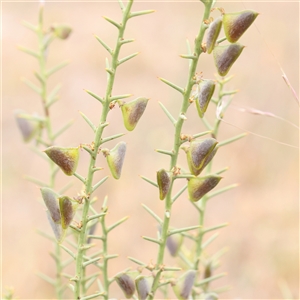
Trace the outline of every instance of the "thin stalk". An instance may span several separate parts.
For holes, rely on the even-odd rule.
[[[90,205],[90,201],[93,190],[93,186],[94,166],[96,165],[96,161],[99,148],[101,144],[102,136],[108,113],[110,110],[109,105],[115,79],[116,70],[118,66],[118,60],[120,51],[124,37],[124,33],[128,19],[130,18],[130,11],[134,0],[129,0],[125,10],[123,12],[123,16],[121,24],[117,26],[119,32],[115,49],[112,55],[111,64],[108,74],[108,79],[106,91],[102,104],[103,107],[98,127],[95,134],[94,143],[94,148],[90,156],[90,162],[85,184],[85,198],[82,215],[82,228],[79,237],[76,258],[76,269],[74,291],[75,299],[79,299],[82,297],[81,284],[83,277],[83,257],[86,251],[80,247],[85,244],[88,232],[87,228],[88,220],[88,214]],[[104,299],[109,299],[108,287],[107,283],[104,295],[103,294]],[[107,273],[103,275],[107,278]],[[108,278],[104,279],[108,281]],[[104,248],[105,244],[103,244]]]
[[[204,4],[205,8],[199,32],[195,40],[195,46],[194,51],[195,55],[195,59],[191,60],[191,63],[189,69],[189,73],[187,83],[183,93],[183,100],[181,108],[179,115],[185,115],[187,111],[190,104],[189,100],[190,96],[194,83],[194,79],[199,58],[202,51],[201,45],[202,43],[205,31],[207,28],[203,21],[209,18],[212,4],[212,1],[208,1]],[[172,203],[173,178],[172,180],[169,191],[166,197],[165,204],[165,214],[162,226],[161,235],[161,243],[159,247],[156,263],[157,267],[163,264],[164,256],[169,229],[170,218],[171,214],[172,207],[173,201]],[[170,171],[176,166],[180,147],[182,143],[180,136],[184,120],[178,116],[178,118],[175,124],[175,136],[173,144],[173,151],[174,155],[171,156],[170,167]],[[161,272],[157,272],[152,285],[151,292],[146,299],[153,300],[159,284]]]

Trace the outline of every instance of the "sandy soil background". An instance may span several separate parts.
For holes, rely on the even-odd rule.
[[[233,107],[228,110],[225,120],[244,130],[222,123],[219,141],[247,130],[269,138],[265,139],[252,135],[220,150],[215,160],[214,171],[229,165],[230,167],[219,187],[238,182],[238,188],[211,200],[208,205],[205,223],[209,226],[230,221],[230,226],[219,231],[221,236],[208,248],[210,254],[223,247],[229,247],[218,272],[228,272],[228,276],[213,283],[214,288],[229,284],[233,288],[221,296],[226,299],[282,299],[278,282],[284,279],[298,300],[299,266],[299,156],[298,149],[278,144],[274,140],[298,147],[298,130],[285,122],[270,118],[242,113]],[[156,236],[156,224],[139,204],[144,203],[163,216],[163,204],[158,198],[157,191],[139,178],[140,174],[155,179],[157,169],[169,166],[168,158],[154,152],[155,148],[171,149],[173,129],[157,103],[162,101],[176,117],[181,100],[178,93],[161,83],[156,77],[161,76],[183,86],[186,82],[188,63],[178,56],[186,51],[185,39],[193,40],[198,30],[203,8],[199,1],[167,2],[137,1],[132,9],[155,9],[157,13],[131,20],[126,31],[126,37],[135,38],[136,42],[124,47],[122,56],[139,51],[139,56],[120,67],[116,79],[115,94],[130,93],[151,98],[145,114],[134,132],[124,136],[128,149],[121,180],[116,181],[111,178],[96,193],[99,198],[96,208],[100,208],[103,197],[109,195],[109,224],[128,214],[131,218],[112,234],[109,244],[110,253],[120,253],[120,258],[111,262],[110,276],[134,264],[125,259],[129,255],[146,261],[155,260],[157,247],[141,239],[141,235]],[[42,111],[39,99],[20,79],[26,77],[34,81],[33,71],[38,68],[37,61],[16,49],[18,44],[34,48],[38,45],[36,37],[20,24],[22,20],[37,22],[38,4],[26,2],[2,2],[2,96],[3,178],[2,201],[2,287],[13,286],[18,299],[53,299],[55,295],[51,287],[35,275],[38,270],[54,277],[55,269],[48,252],[53,251],[53,245],[35,232],[38,228],[51,233],[43,207],[39,202],[39,189],[22,178],[26,174],[48,181],[48,165],[23,144],[14,119],[13,111],[20,108],[32,113]],[[54,41],[49,54],[49,67],[68,58],[71,64],[50,79],[50,88],[60,81],[63,85],[59,102],[52,107],[51,116],[55,129],[59,129],[68,119],[75,119],[74,126],[57,140],[61,146],[74,146],[92,141],[93,134],[77,112],[82,111],[97,124],[101,109],[100,105],[84,92],[85,87],[103,96],[106,87],[105,60],[107,54],[92,34],[97,34],[110,45],[114,45],[116,30],[102,18],[103,14],[119,21],[121,15],[118,4],[112,2],[59,2],[45,3],[45,22],[48,27],[54,22],[69,23],[74,30],[68,41]],[[250,8],[260,12],[260,16],[240,41],[246,48],[229,73],[236,75],[227,88],[240,90],[232,102],[239,107],[246,106],[273,113],[298,125],[298,105],[281,77],[280,64],[294,88],[298,91],[299,75],[299,4],[290,2],[222,2],[217,5],[229,12]],[[197,213],[184,194],[175,204],[171,226],[191,226],[197,224]],[[194,133],[205,130],[195,109],[190,109],[183,132]],[[106,129],[106,135],[124,132],[120,111],[117,107],[109,115],[110,126]],[[212,56],[202,54],[198,70],[204,73],[204,78],[212,78],[216,72]],[[67,194],[74,197],[81,188],[77,181],[60,173],[57,182],[58,189],[71,180],[75,183]],[[88,157],[83,151],[77,172],[85,176]],[[117,298],[123,297],[120,291],[114,283],[111,294]],[[98,163],[106,168],[97,178],[110,173],[102,157]],[[213,104],[207,111],[207,118],[211,120],[214,116]],[[171,265],[176,262],[167,254],[166,259]],[[180,163],[185,166],[184,156],[181,152]]]

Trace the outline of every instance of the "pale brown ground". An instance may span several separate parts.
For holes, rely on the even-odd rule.
[[[218,151],[213,169],[217,170],[226,166],[230,167],[219,187],[238,182],[240,187],[209,201],[205,224],[211,226],[229,221],[230,227],[220,230],[220,236],[209,248],[210,254],[225,246],[229,248],[218,272],[228,271],[228,276],[215,282],[213,286],[231,285],[233,289],[223,294],[225,299],[282,299],[278,284],[278,280],[285,279],[298,300],[299,263],[298,195],[298,150],[252,135]],[[168,167],[168,158],[153,152],[155,148],[170,149],[172,141],[173,129],[157,103],[162,101],[176,117],[181,99],[180,95],[156,79],[161,76],[181,85],[185,84],[187,73],[187,61],[177,56],[186,51],[185,39],[192,41],[198,30],[202,12],[202,4],[197,2],[136,2],[133,9],[156,9],[155,14],[134,19],[129,22],[125,37],[137,39],[135,43],[125,46],[122,52],[124,56],[137,51],[141,52],[138,57],[120,67],[116,80],[115,94],[130,93],[151,98],[147,109],[136,130],[122,138],[129,146],[121,180],[109,179],[97,193],[100,207],[104,195],[109,195],[109,223],[129,214],[131,218],[112,234],[109,244],[110,253],[120,253],[120,258],[110,263],[110,276],[121,270],[134,265],[125,258],[130,255],[145,261],[155,260],[157,247],[141,239],[141,235],[156,236],[156,224],[139,204],[145,203],[162,216],[164,203],[159,201],[157,191],[139,178],[139,174],[155,179],[155,172],[162,167]],[[21,25],[22,19],[35,23],[37,19],[38,4],[21,2],[14,3],[4,2],[3,7],[3,82],[3,133],[2,248],[3,252],[2,279],[3,287],[14,286],[16,295],[21,299],[50,299],[55,297],[51,287],[35,275],[38,270],[52,276],[56,270],[49,254],[54,245],[35,233],[37,228],[50,232],[43,206],[38,201],[40,194],[38,188],[23,179],[24,173],[48,181],[48,165],[33,153],[22,142],[13,117],[13,109],[23,108],[29,112],[42,112],[38,97],[19,79],[24,76],[35,81],[32,71],[37,68],[35,60],[16,49],[17,43],[32,48],[36,47],[36,37]],[[97,34],[110,45],[114,45],[117,31],[100,16],[104,15],[120,20],[118,3],[70,3],[47,3],[45,9],[46,25],[61,21],[70,24],[74,31],[68,41],[55,41],[49,54],[49,66],[68,58],[72,63],[50,79],[50,86],[62,82],[61,99],[51,110],[54,127],[58,129],[66,120],[75,119],[74,126],[57,141],[64,146],[74,146],[92,141],[92,132],[78,114],[80,109],[97,124],[101,106],[83,91],[85,87],[103,96],[106,78],[104,58],[108,55],[92,35]],[[236,75],[227,87],[240,90],[233,101],[235,105],[252,107],[274,113],[298,125],[298,107],[290,91],[284,82],[274,54],[288,76],[294,88],[298,91],[299,69],[299,4],[285,2],[219,3],[227,12],[251,8],[261,13],[254,25],[239,41],[247,46],[230,73]],[[298,146],[298,131],[294,127],[270,118],[245,114],[231,108],[224,119],[245,129],[288,144]],[[197,214],[185,195],[175,203],[171,226],[189,226],[197,224]],[[112,125],[107,128],[105,135],[124,132],[120,111],[116,108],[110,114],[108,120]],[[194,109],[190,109],[184,132],[194,133],[205,130]],[[198,70],[203,72],[205,78],[211,78],[216,73],[212,56],[202,55]],[[222,124],[219,140],[241,133],[240,129]],[[88,155],[82,151],[78,172],[85,176]],[[74,185],[67,195],[75,196],[81,187],[73,177]],[[57,187],[61,187],[70,179],[59,173]],[[102,157],[100,163],[105,169],[96,178],[108,174],[108,169]],[[112,295],[118,298],[123,296],[114,283]],[[207,112],[208,119],[213,117],[213,104]],[[171,265],[175,261],[167,254],[166,259]],[[185,166],[183,151],[179,161]]]

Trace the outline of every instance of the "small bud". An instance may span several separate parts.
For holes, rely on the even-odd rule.
[[[69,176],[73,175],[76,171],[79,159],[79,147],[73,148],[66,148],[54,146],[51,146],[45,150],[45,152],[51,160],[59,166],[65,174]]]
[[[123,115],[123,119],[125,127],[128,131],[132,131],[136,126],[139,120],[143,114],[146,108],[149,99],[143,98],[138,98],[130,102],[122,104],[121,107],[122,113]]]
[[[175,234],[168,237],[166,243],[168,249],[170,253],[173,257],[177,256],[177,252],[178,253],[183,242],[183,236],[180,234]]]
[[[258,15],[258,13],[254,11],[250,10],[245,10],[245,11],[234,13],[227,13],[223,15],[223,24],[224,30],[226,37],[229,42],[234,43],[239,39],[250,26],[254,21]]]
[[[120,273],[122,274],[118,274],[115,278],[116,281],[119,286],[124,293],[125,297],[128,299],[132,298],[132,297],[135,292],[135,283],[133,279],[130,275],[125,273]]]
[[[56,238],[60,243],[63,239],[65,235],[65,230],[63,230],[61,223],[55,223],[53,220],[51,215],[49,211],[46,211],[48,220],[50,224]]]
[[[71,33],[72,32],[72,28],[70,26],[63,24],[54,24],[51,28],[56,37],[58,37],[60,39],[67,39]]]
[[[59,207],[59,203],[58,201],[59,195],[55,193],[52,189],[45,187],[44,187],[40,189],[42,194],[42,197],[49,212],[51,216],[51,217],[55,223],[60,223],[61,219],[60,211]]]
[[[206,111],[210,101],[213,95],[215,88],[215,82],[212,80],[202,80],[199,85],[198,88],[198,96],[196,101],[196,105],[198,113],[201,118],[203,118],[204,114]]]
[[[24,142],[30,142],[34,137],[38,131],[38,126],[37,122],[21,117],[20,115],[25,113],[25,112],[21,110],[17,110],[15,113],[15,116],[18,127],[22,135]]]
[[[72,221],[75,214],[78,203],[74,201],[70,198],[66,196],[64,196],[59,198],[59,204],[61,215],[61,220],[62,228],[66,230]]]
[[[211,277],[212,275],[212,267],[211,263],[208,263],[205,267],[203,278],[205,279]]]
[[[150,288],[152,284],[151,283],[152,279],[151,277],[147,277],[142,275],[139,275],[135,280],[136,289],[138,294],[138,299],[141,300],[145,300],[149,294],[150,292]]]
[[[157,184],[158,182],[160,200],[163,200],[166,196],[169,190],[171,182],[169,174],[163,169],[162,169],[157,172]]]
[[[211,138],[207,138],[207,139],[200,141],[192,141],[189,147],[188,148],[184,148],[187,154],[187,160],[190,171],[193,175],[198,176],[205,167],[211,160],[216,152],[214,150],[218,142],[215,139]]]
[[[223,177],[211,175],[207,176],[198,178],[191,178],[188,182],[188,189],[189,197],[191,201],[195,202],[201,199],[202,197],[216,186],[222,178]]]
[[[220,76],[226,76],[230,69],[241,53],[244,47],[244,46],[241,45],[237,43],[236,44],[232,44],[224,46],[218,46],[214,48],[214,59],[217,70]]]
[[[112,174],[115,179],[119,179],[121,175],[122,168],[126,152],[126,143],[124,142],[119,142],[114,148],[109,151],[103,153],[106,157],[108,165]]]
[[[207,53],[210,54],[214,48],[215,44],[220,32],[222,25],[222,17],[219,17],[213,21],[209,26],[207,33],[207,37],[206,42]]]
[[[193,284],[194,286],[194,282],[196,275],[196,271],[194,270],[190,270],[188,271],[180,277],[175,285],[173,285],[173,289],[175,294],[179,300],[184,300],[189,299],[189,296],[192,290]]]

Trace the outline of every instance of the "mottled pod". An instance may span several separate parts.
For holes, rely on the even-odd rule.
[[[62,242],[62,241],[64,238],[65,234],[65,230],[63,230],[61,223],[55,223],[53,220],[51,215],[49,211],[46,211],[48,220],[51,227],[58,242]]]
[[[25,112],[21,110],[17,110],[16,112],[15,110],[15,116],[17,124],[23,138],[24,142],[29,142],[34,138],[38,131],[38,123],[35,121],[34,121],[21,117],[21,114],[24,114]]]
[[[193,178],[189,179],[188,184],[188,191],[189,197],[191,201],[195,202],[199,200],[207,193],[213,189],[219,182],[222,178],[223,177],[212,175],[207,175],[209,176]]]
[[[183,242],[183,236],[180,234],[176,234],[172,235],[167,238],[166,245],[168,249],[170,254],[174,257],[177,256],[178,253]]]
[[[115,179],[119,179],[121,175],[122,168],[126,152],[126,143],[124,142],[119,142],[114,148],[107,152],[103,152],[106,157],[108,165],[110,169],[111,173]]]
[[[217,151],[214,151],[217,144],[218,143],[215,139],[211,138],[209,138],[199,141],[191,141],[190,146],[184,149],[186,152],[187,156],[187,160],[190,172],[194,175],[197,176],[200,174],[205,167],[211,160],[216,152]]]
[[[207,33],[206,44],[207,53],[210,54],[214,48],[222,26],[222,17],[219,17],[213,21],[209,26]]]
[[[51,28],[51,29],[55,36],[59,38],[60,39],[67,39],[71,33],[72,32],[72,28],[70,26],[63,24],[53,24]]]
[[[152,283],[152,277],[140,275],[135,280],[136,289],[138,294],[138,299],[141,300],[145,300],[147,297],[149,295]]]
[[[198,88],[198,93],[196,101],[196,105],[198,113],[201,118],[203,118],[204,114],[206,111],[210,101],[213,95],[215,88],[215,82],[212,80],[203,80],[199,83]]]
[[[234,43],[239,40],[239,39],[250,26],[254,21],[258,15],[258,13],[252,10],[247,10],[243,11],[234,13],[227,13],[223,15],[223,26],[226,37],[229,42]]]
[[[237,43],[234,44],[233,44],[222,46],[216,46],[214,49],[213,53],[214,57],[214,61],[217,68],[217,70],[220,76],[226,76],[230,69],[241,53],[244,47],[244,46],[241,45]]]
[[[79,159],[79,147],[70,148],[66,148],[54,146],[51,146],[45,150],[45,152],[53,162],[57,164],[65,174],[69,176],[73,175],[76,171]]]
[[[55,223],[60,223],[61,221],[61,216],[59,206],[59,199],[58,201],[59,195],[56,193],[51,189],[46,187],[42,187],[41,189],[42,197],[46,206],[47,207],[52,219]]]
[[[135,283],[133,279],[129,274],[125,273],[122,273],[115,276],[115,279],[117,283],[123,292],[126,298],[128,299],[132,298],[132,297],[135,292]]]
[[[166,170],[162,169],[157,172],[157,181],[159,189],[159,194],[160,200],[163,200],[166,196],[169,190],[171,183],[170,175],[169,174]]]
[[[70,198],[67,196],[61,196],[63,197],[59,197],[59,204],[61,215],[61,220],[62,228],[66,230],[71,223],[75,214],[78,204],[78,203],[74,201]]]
[[[132,131],[136,126],[139,120],[143,114],[146,108],[149,99],[143,98],[138,98],[130,102],[121,104],[121,109],[125,128],[129,131]]]
[[[179,300],[184,300],[188,299],[193,287],[196,275],[196,271],[194,270],[189,270],[178,279],[175,285],[173,285],[173,289],[175,294]]]

